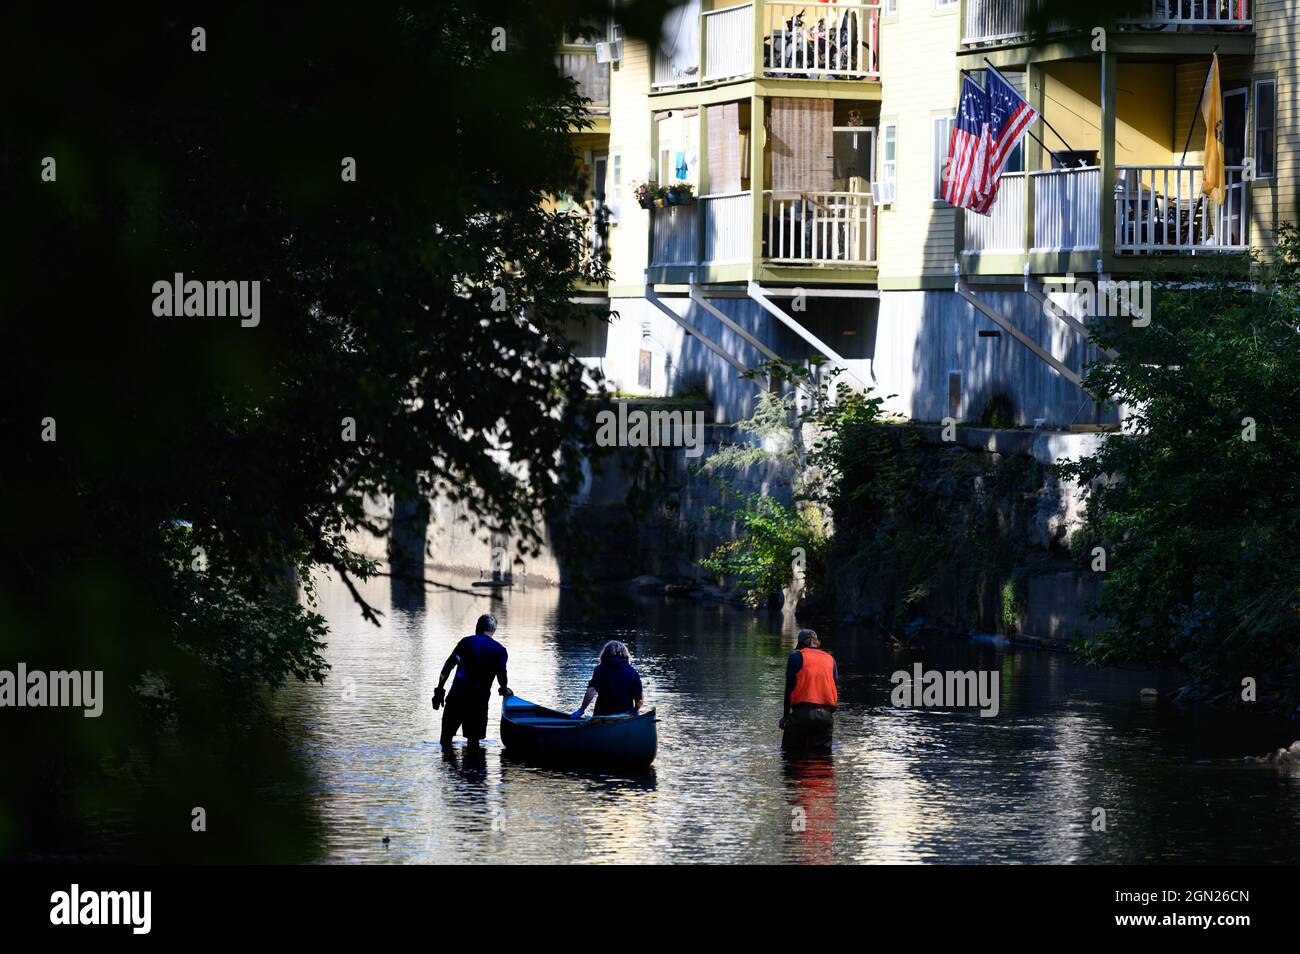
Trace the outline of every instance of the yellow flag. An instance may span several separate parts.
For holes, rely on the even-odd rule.
[[[1218,57],[1215,53],[1201,104],[1201,109],[1206,128],[1202,192],[1210,196],[1217,205],[1223,205],[1225,185],[1223,141],[1223,125],[1221,113],[1222,100]]]

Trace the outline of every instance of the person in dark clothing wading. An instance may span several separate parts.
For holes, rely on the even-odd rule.
[[[788,657],[784,693],[783,716],[779,724],[783,732],[782,746],[789,751],[823,751],[831,748],[834,712],[838,701],[837,684],[839,679],[837,666],[831,654],[821,649],[818,635],[812,629],[803,629],[797,633],[797,649]]]
[[[630,654],[625,644],[619,641],[611,640],[605,644],[600,655],[599,665],[595,668],[581,706],[571,714],[574,719],[582,718],[588,705],[596,699],[593,716],[619,715],[638,712],[643,700],[642,686],[639,674],[631,665]]]
[[[432,702],[435,711],[445,704],[440,741],[443,746],[451,745],[456,734],[462,727],[469,746],[477,748],[486,733],[491,686],[495,678],[499,684],[499,693],[504,697],[514,695],[507,685],[507,650],[492,637],[498,625],[494,616],[486,614],[478,618],[475,635],[462,638],[444,664]],[[444,691],[444,686],[453,667],[457,671],[449,694]]]

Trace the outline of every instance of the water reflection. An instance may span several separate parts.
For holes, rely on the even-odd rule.
[[[1061,655],[939,638],[902,650],[861,629],[818,627],[844,679],[831,755],[788,759],[780,752],[780,696],[795,627],[789,621],[719,606],[657,597],[605,598],[593,614],[568,590],[519,588],[499,593],[428,592],[423,606],[378,584],[366,592],[386,614],[382,628],[363,623],[342,586],[321,584],[321,607],[332,623],[329,684],[293,688],[282,695],[282,714],[318,780],[308,793],[324,822],[318,854],[323,860],[382,862],[927,862],[1300,861],[1300,779],[1240,759],[1288,742],[1296,729],[1226,711],[1182,713],[1167,704],[1143,705],[1138,690],[1151,685],[1166,693],[1177,681],[1168,674],[1080,668]],[[438,746],[439,716],[429,704],[445,656],[483,612],[494,612],[510,658],[510,685],[524,698],[564,710],[577,707],[602,644],[612,637],[628,643],[659,721],[659,756],[652,771],[635,775],[561,771],[512,761],[499,746],[499,699],[491,702],[488,745],[479,751]],[[917,662],[929,669],[998,669],[1002,675],[999,718],[984,719],[974,710],[907,710],[890,705],[890,674]],[[1092,831],[1092,810],[1107,808],[1108,831]]]
[[[791,849],[785,861],[824,864],[834,861],[833,836],[836,827],[835,806],[836,785],[833,753],[783,755],[782,761],[791,807],[790,811]]]

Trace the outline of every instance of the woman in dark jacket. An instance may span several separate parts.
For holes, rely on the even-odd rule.
[[[643,700],[641,680],[638,673],[631,665],[630,654],[625,644],[619,641],[611,640],[605,644],[600,655],[600,663],[595,669],[581,705],[572,715],[573,719],[582,718],[588,705],[596,699],[593,716],[623,715],[638,712]]]

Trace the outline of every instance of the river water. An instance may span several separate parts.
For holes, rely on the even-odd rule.
[[[280,711],[317,781],[307,793],[320,819],[319,860],[334,862],[1079,862],[1295,862],[1300,859],[1300,776],[1242,760],[1289,742],[1299,731],[1265,718],[1210,711],[1183,712],[1163,700],[1178,683],[1176,674],[1080,667],[1063,654],[934,636],[912,650],[896,650],[869,629],[822,627],[823,645],[837,656],[842,682],[835,745],[830,757],[791,761],[781,756],[778,727],[785,658],[794,645],[794,626],[780,617],[668,597],[603,597],[595,614],[570,591],[534,587],[497,594],[440,592],[394,607],[386,583],[364,591],[386,614],[381,628],[363,622],[343,586],[321,585],[321,608],[333,626],[326,656],[333,667],[326,686],[294,686],[281,694]],[[493,695],[487,749],[480,755],[441,750],[430,700],[443,661],[481,612],[494,612],[510,657],[510,685],[524,699],[568,711],[579,703],[601,644],[613,637],[627,642],[659,720],[659,753],[652,770],[636,776],[528,767],[504,756],[499,741],[499,698]],[[890,705],[890,674],[920,661],[928,669],[996,669],[1001,673],[1000,714],[991,719],[970,710],[899,709]],[[1161,690],[1161,700],[1140,699],[1144,686]],[[1097,807],[1105,810],[1105,831],[1094,831]]]

